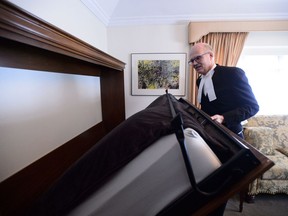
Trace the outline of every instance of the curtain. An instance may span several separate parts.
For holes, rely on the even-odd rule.
[[[199,40],[190,44],[192,46],[196,43],[202,42],[207,43],[211,45],[215,53],[215,62],[220,65],[227,66],[236,66],[244,46],[245,41],[248,35],[248,32],[216,33],[210,33],[204,36]],[[188,90],[190,94],[188,94],[188,100],[193,104],[199,107],[197,100],[197,93],[198,89],[196,85],[196,81],[199,76],[192,66],[190,66],[189,73],[190,77]]]

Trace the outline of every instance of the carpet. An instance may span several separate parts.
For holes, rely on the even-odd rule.
[[[255,201],[254,203],[248,203],[244,202],[243,207],[243,211],[239,213],[239,197],[238,195],[233,197],[228,201],[224,214],[224,216],[288,216],[288,195],[284,194],[271,195],[265,194],[260,194],[256,196]]]

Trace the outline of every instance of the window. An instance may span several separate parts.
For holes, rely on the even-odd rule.
[[[275,55],[259,54],[259,52],[256,54],[245,54],[241,56],[237,65],[244,70],[248,78],[256,98],[259,104],[260,108],[259,112],[257,114],[265,115],[266,114],[288,114],[288,101],[287,97],[288,89],[288,55]]]

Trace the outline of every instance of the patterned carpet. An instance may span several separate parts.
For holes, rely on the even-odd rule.
[[[227,204],[225,211],[224,216],[288,216],[288,195],[283,194],[273,195],[268,195],[260,194],[262,195],[257,195],[255,199],[255,203],[244,203],[242,213],[239,212],[239,196],[236,196],[230,199]]]

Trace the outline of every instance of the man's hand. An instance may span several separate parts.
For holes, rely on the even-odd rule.
[[[211,116],[211,118],[212,120],[217,122],[221,124],[224,122],[224,116],[216,114],[216,115]]]

